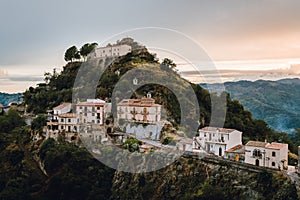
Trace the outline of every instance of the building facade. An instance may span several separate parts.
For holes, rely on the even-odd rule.
[[[125,55],[130,52],[131,52],[131,46],[127,45],[114,45],[110,46],[97,48],[90,54],[90,58],[92,59],[99,58],[112,57],[116,57]]]
[[[65,102],[53,108],[53,119],[56,120],[57,120],[59,115],[62,114],[68,113],[71,112],[72,107],[72,103],[69,103]]]
[[[60,114],[58,118],[59,123],[58,128],[59,131],[63,131],[63,130],[67,132],[72,132],[76,133],[78,130],[78,126],[76,118],[76,114],[74,113],[67,113],[63,114]]]
[[[155,104],[155,100],[152,98],[148,98],[144,97],[140,99],[125,99],[118,103],[117,106],[117,114],[118,120],[123,119],[127,121],[139,122],[146,123],[156,123],[160,121],[161,119],[161,105],[157,104]]]
[[[80,102],[76,104],[76,120],[78,124],[94,124],[103,125],[104,123],[104,109],[105,101],[98,99],[89,99],[85,102]]]
[[[193,149],[202,149],[209,153],[212,153],[219,156],[225,156],[225,152],[229,149],[234,147],[238,145],[242,145],[242,132],[232,129],[221,128],[213,127],[206,127],[199,130],[199,136],[193,138]]]
[[[254,164],[252,165],[267,167],[271,168],[286,169],[288,164],[288,144],[278,143],[272,142],[271,144],[266,142],[253,141],[249,141],[245,146],[245,163]]]

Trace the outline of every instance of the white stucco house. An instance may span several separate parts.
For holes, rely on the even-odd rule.
[[[100,99],[87,99],[87,101],[85,102],[80,102],[76,104],[76,113],[77,123],[80,124],[94,124],[103,125],[104,123],[104,109],[105,101]]]
[[[224,156],[226,151],[229,149],[238,145],[242,145],[242,132],[238,131],[239,130],[232,129],[213,127],[206,127],[199,130],[199,136],[193,138],[193,149],[202,149],[209,153],[212,153],[219,156]]]
[[[78,126],[76,118],[76,114],[74,113],[63,113],[65,114],[60,114],[58,118],[58,130],[61,131],[65,130],[67,132],[77,132],[78,130]]]
[[[72,103],[65,102],[53,108],[53,119],[56,120],[57,120],[59,115],[62,114],[68,113],[70,112],[72,107]]]
[[[261,166],[272,168],[284,169],[287,168],[288,162],[288,144],[272,142],[271,144],[266,142],[253,141],[249,141],[245,146],[245,163],[254,164],[252,165]]]
[[[131,52],[131,46],[127,45],[110,45],[112,46],[100,47],[95,49],[89,56],[90,59],[102,58],[111,57],[116,57],[125,55],[130,52]]]
[[[117,104],[117,114],[118,120],[123,119],[127,121],[141,122],[144,123],[156,123],[160,121],[161,119],[161,105],[155,103],[155,100],[152,98],[148,98],[144,97],[140,99],[124,99]]]

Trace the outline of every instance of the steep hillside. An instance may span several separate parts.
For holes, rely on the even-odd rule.
[[[254,118],[258,119],[262,119],[266,121],[271,127],[278,131],[292,132],[296,128],[300,127],[300,79],[284,79],[277,81],[270,81],[260,80],[253,82],[249,81],[229,82],[225,82],[226,91],[230,93],[231,98],[235,99],[239,101],[244,105],[245,109],[250,110],[252,113]],[[221,84],[213,84],[212,87],[218,88]]]
[[[279,172],[272,172],[253,166],[238,164],[233,164],[217,159],[210,159],[206,158],[202,160],[195,158],[183,158],[161,170],[144,174],[131,174],[120,172],[116,172],[113,184],[112,199],[189,199],[212,200],[246,200],[283,199],[287,200],[298,199],[295,185],[290,181],[288,177]]]
[[[171,83],[179,92],[183,85],[190,85],[194,91],[197,97],[200,110],[200,127],[208,126],[210,124],[211,108],[211,99],[212,95],[218,101],[219,97],[214,94],[209,94],[209,92],[198,85],[188,82],[180,77],[175,71],[170,68],[165,68],[153,54],[149,53],[146,48],[134,50],[126,55],[120,57],[111,64],[105,71],[99,81],[96,91],[96,97],[103,99],[108,98],[114,104],[114,99],[110,99],[115,86],[126,73],[138,66],[144,67],[143,77],[146,77],[160,68],[159,77],[162,79],[169,77],[174,77],[183,84],[178,85]],[[28,106],[26,111],[36,113],[45,113],[47,109],[51,109],[63,102],[71,102],[73,85],[78,71],[82,63],[80,62],[73,62],[66,65],[60,74],[53,73],[48,79],[50,83],[34,88],[30,88],[25,92],[24,97],[25,101]],[[251,140],[259,140],[278,141],[288,143],[290,148],[294,152],[298,152],[295,146],[286,135],[277,133],[270,129],[266,123],[262,120],[256,120],[252,118],[251,112],[244,110],[244,107],[237,101],[232,99],[225,93],[221,94],[227,100],[227,109],[226,118],[224,126],[228,128],[234,128],[243,132],[243,138],[244,142]],[[196,120],[193,120],[192,116],[187,115],[182,119],[178,100],[172,91],[161,85],[149,84],[141,87],[133,94],[133,97],[138,96],[144,96],[148,91],[152,91],[153,97],[156,101],[164,106],[169,119],[176,126],[183,121],[189,123],[191,127],[199,126]],[[183,105],[187,107],[190,105],[188,98],[185,98]],[[81,80],[87,85],[89,78]],[[86,73],[92,77],[94,72],[90,71]],[[123,87],[127,86],[124,82]],[[120,72],[119,76],[116,71]],[[192,132],[193,135],[197,133]]]

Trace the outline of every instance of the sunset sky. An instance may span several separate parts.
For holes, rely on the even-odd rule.
[[[234,67],[240,69],[251,69],[251,62],[257,63],[261,60],[267,60],[274,63],[274,68],[286,67],[290,62],[297,62],[300,57],[300,0],[253,0],[249,1],[231,0],[214,1],[194,0],[187,1],[171,0],[158,1],[160,0],[144,1],[133,0],[125,1],[102,1],[96,0],[84,1],[70,0],[62,1],[54,0],[50,1],[30,0],[25,1],[9,0],[1,0],[0,13],[0,92],[21,92],[41,79],[44,72],[51,71],[55,67],[60,68],[66,63],[63,59],[65,50],[72,45],[80,46],[87,42],[96,42],[101,43],[113,35],[129,29],[145,27],[160,27],[167,28],[182,32],[192,38],[203,47],[210,58],[218,63],[217,66],[224,69]],[[139,41],[150,46],[152,41],[175,43],[167,37],[158,35],[154,37],[146,34]],[[283,59],[286,64],[281,64]],[[272,64],[267,67],[272,68]],[[261,70],[265,67],[261,65]]]

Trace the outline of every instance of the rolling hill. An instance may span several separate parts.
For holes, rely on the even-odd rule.
[[[18,101],[18,96],[22,94],[20,93],[12,94],[4,93],[0,92],[0,102],[3,106],[7,106],[9,103]]]
[[[235,99],[239,101],[243,104],[244,108],[252,112],[254,118],[258,119],[262,119],[266,121],[270,126],[272,128],[278,131],[283,131],[289,133],[293,132],[295,128],[300,128],[300,79],[295,79],[284,79],[276,81],[272,81],[260,80],[252,82],[248,81],[228,82],[224,83],[226,91],[230,94],[231,98]],[[217,90],[220,88],[221,84],[212,84],[211,87]],[[204,84],[200,85],[204,87],[208,87]]]

